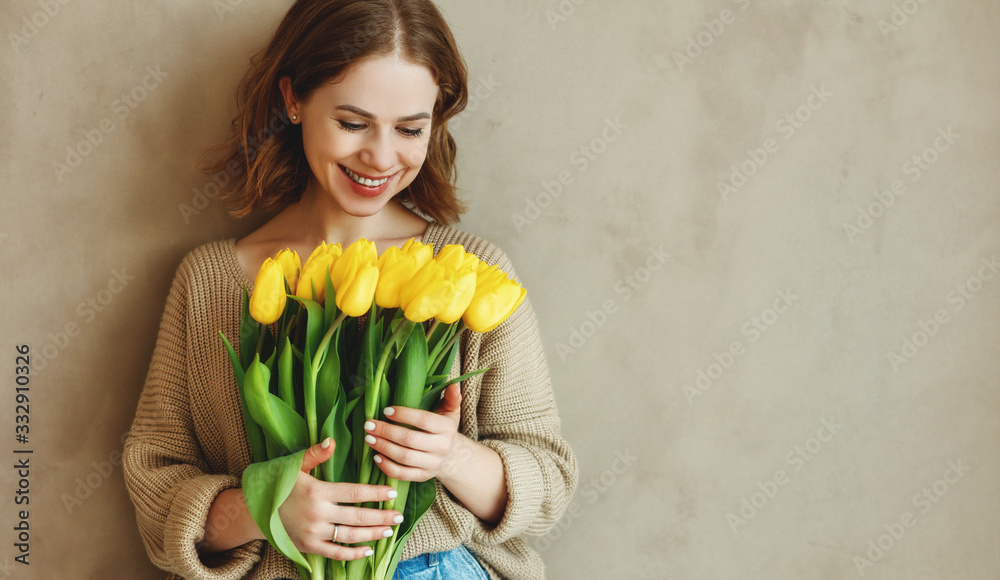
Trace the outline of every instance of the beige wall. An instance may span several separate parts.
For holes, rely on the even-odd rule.
[[[534,296],[567,436],[581,459],[581,487],[560,529],[539,540],[551,578],[749,579],[858,577],[890,579],[938,578],[978,580],[1000,576],[998,410],[1000,285],[997,180],[1000,9],[992,2],[721,0],[698,2],[527,0],[500,2],[441,1],[470,65],[475,99],[459,125],[460,183],[472,205],[462,226],[505,247]],[[0,279],[5,334],[1,430],[7,464],[14,458],[14,345],[28,342],[39,369],[30,378],[30,568],[13,563],[16,471],[0,469],[0,578],[162,578],[145,556],[118,464],[122,436],[130,424],[173,270],[187,250],[205,241],[247,233],[261,220],[231,221],[218,202],[196,197],[210,182],[191,167],[197,154],[225,134],[230,95],[248,60],[278,22],[289,2],[15,0],[0,6],[2,65]],[[89,134],[100,144],[82,148],[78,166],[60,173],[54,167]],[[185,219],[180,204],[202,208]]]

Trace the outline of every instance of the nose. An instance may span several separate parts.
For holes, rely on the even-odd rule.
[[[389,171],[395,164],[396,156],[396,152],[392,142],[392,135],[387,131],[376,131],[372,135],[366,142],[359,156],[361,161],[375,172],[380,174]]]

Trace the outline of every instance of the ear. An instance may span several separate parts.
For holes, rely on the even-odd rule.
[[[282,76],[279,80],[279,88],[282,94],[288,116],[297,115],[301,118],[301,115],[299,110],[300,104],[296,98],[291,84],[291,80],[289,76]]]

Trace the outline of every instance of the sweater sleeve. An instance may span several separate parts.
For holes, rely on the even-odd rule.
[[[187,318],[190,289],[185,261],[178,270],[170,290],[149,369],[134,419],[123,450],[123,470],[126,486],[135,508],[138,528],[151,561],[160,568],[188,579],[217,580],[237,580],[243,577],[260,558],[263,542],[256,540],[231,550],[203,557],[197,553],[196,545],[204,539],[208,509],[217,495],[225,489],[239,487],[240,479],[232,475],[210,473],[200,445],[194,433],[189,394],[188,343]]]
[[[498,545],[523,534],[544,535],[557,523],[571,500],[577,486],[578,468],[575,455],[560,433],[560,421],[539,331],[530,300],[526,298],[517,310],[501,325],[484,335],[480,347],[478,366],[491,368],[483,376],[478,410],[479,442],[495,450],[503,462],[509,501],[499,524],[492,525],[477,519],[472,538],[476,542],[487,545]],[[511,263],[501,254],[499,267],[515,277]]]

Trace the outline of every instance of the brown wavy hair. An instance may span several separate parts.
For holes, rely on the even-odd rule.
[[[242,219],[256,209],[277,211],[299,200],[312,173],[304,154],[300,124],[290,124],[278,82],[282,76],[290,76],[292,89],[297,99],[305,102],[318,87],[340,76],[350,65],[363,58],[399,54],[412,63],[428,67],[439,86],[426,159],[414,181],[396,197],[442,224],[452,224],[465,209],[456,192],[456,144],[448,129],[448,121],[464,109],[468,101],[467,68],[451,32],[439,10],[430,0],[297,0],[289,10],[265,48],[253,57],[236,93],[237,112],[232,121],[232,132],[227,140],[206,150],[199,159],[217,151],[215,159],[197,165],[224,186],[220,195],[229,202],[231,216]]]

